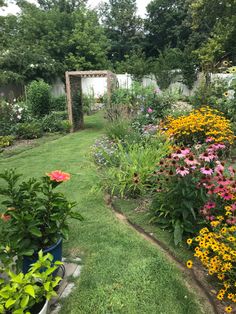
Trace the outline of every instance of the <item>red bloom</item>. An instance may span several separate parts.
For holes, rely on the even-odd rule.
[[[66,181],[70,179],[70,174],[63,172],[59,170],[56,170],[52,172],[47,174],[47,176],[49,176],[51,181],[62,182]]]

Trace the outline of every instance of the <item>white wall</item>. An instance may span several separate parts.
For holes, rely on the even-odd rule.
[[[107,92],[107,78],[82,78],[82,85],[83,93],[88,94],[93,94],[97,98]],[[195,90],[199,87],[203,78],[203,74],[199,73],[197,79],[194,84],[193,88],[190,90],[187,86],[180,82],[175,82],[170,85],[170,90],[174,90],[181,91],[184,95],[188,96],[193,94]],[[127,74],[116,74],[119,85],[119,87],[124,88],[130,88],[132,84],[133,80],[131,74],[125,73]],[[58,79],[53,83],[52,92],[54,96],[65,95],[65,87],[63,82]],[[148,86],[152,85],[158,88],[154,75],[144,77],[142,82],[143,86]],[[212,80],[217,79],[224,79],[229,81],[235,77],[231,74],[212,74],[211,76]]]

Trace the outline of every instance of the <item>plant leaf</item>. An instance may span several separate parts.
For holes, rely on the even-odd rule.
[[[27,285],[24,289],[25,292],[34,298],[35,298],[35,294],[34,287],[31,285]]]

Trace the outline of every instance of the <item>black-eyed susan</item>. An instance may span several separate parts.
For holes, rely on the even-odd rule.
[[[227,297],[227,298],[231,300],[232,299],[234,295],[231,293],[229,293]]]
[[[187,240],[187,244],[190,245],[191,245],[193,240],[190,238],[188,239]]]
[[[186,264],[189,269],[191,269],[193,265],[193,262],[190,260],[188,260]]]
[[[225,312],[227,313],[231,313],[232,311],[232,307],[231,306],[227,306],[226,308],[225,306]]]
[[[230,96],[229,95],[229,93],[228,92],[224,92],[223,96],[224,95],[226,97]]]

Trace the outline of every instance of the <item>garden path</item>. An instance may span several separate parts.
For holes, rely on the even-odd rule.
[[[127,225],[119,221],[104,201],[103,192],[93,187],[99,180],[97,171],[90,158],[90,148],[97,137],[102,136],[104,124],[101,113],[87,118],[87,128],[83,131],[65,136],[14,156],[0,160],[0,171],[6,168],[14,167],[26,177],[33,176],[40,176],[47,172],[58,169],[68,172],[72,174],[71,180],[62,186],[64,194],[79,202],[78,206],[85,219],[84,222],[71,222],[70,239],[64,243],[64,253],[68,256],[81,256],[84,265],[81,275],[72,294],[64,301],[61,313],[66,314],[105,314],[112,313],[137,314],[188,314],[212,313],[211,308],[204,308],[204,300],[198,295],[192,291],[192,287],[188,286],[185,275],[178,268],[175,263],[169,260],[163,252],[144,239]]]

